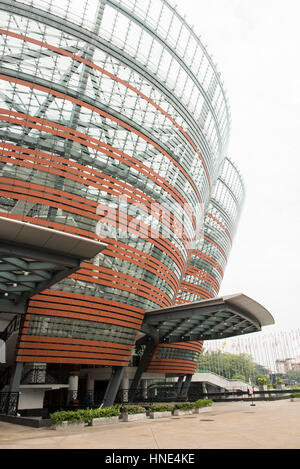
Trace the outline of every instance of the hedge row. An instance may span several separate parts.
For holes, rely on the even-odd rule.
[[[121,414],[120,409],[117,405],[116,407],[110,407],[95,409],[80,409],[72,411],[58,411],[50,414],[50,418],[53,424],[60,424],[64,421],[73,422],[81,421],[91,423],[92,419],[95,418],[109,417],[118,416]]]
[[[213,405],[212,404],[212,400],[208,399],[200,399],[194,402],[187,402],[189,401],[177,403],[174,405],[174,409],[185,410],[190,410],[196,408],[200,408]]]
[[[50,418],[53,424],[61,424],[63,421],[74,422],[82,421],[90,424],[93,418],[97,418],[118,416],[122,413],[134,414],[145,413],[146,409],[138,405],[131,405],[119,405],[110,407],[95,409],[81,409],[70,411],[61,410],[50,414]],[[199,408],[212,405],[212,401],[208,399],[201,399],[195,402],[183,402],[172,404],[163,403],[153,404],[147,408],[151,412],[156,412],[171,411],[174,409],[187,410],[195,408]]]

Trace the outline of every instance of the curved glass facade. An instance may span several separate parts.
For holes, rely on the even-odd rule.
[[[197,359],[202,349],[203,342],[188,342],[186,343],[182,343],[162,344],[157,347],[154,352],[146,371],[156,373],[164,373],[178,375],[192,374],[195,372],[196,368]]]
[[[203,238],[199,242],[198,249],[194,249],[177,297],[176,304],[180,304],[204,300],[218,295],[225,268],[227,263],[245,196],[244,183],[236,166],[229,158],[225,158],[222,164],[219,176],[214,186],[212,195],[205,216]],[[177,364],[175,358],[167,363],[164,359],[157,361],[157,356],[161,357],[161,349],[166,345],[160,345],[156,349],[148,369],[155,369],[155,363],[159,364],[160,369],[165,371],[169,367],[177,373],[182,373],[182,363]],[[184,367],[185,373],[195,372],[198,353],[194,357],[186,358],[189,362]],[[195,350],[195,342],[185,343],[185,348],[191,351]],[[181,350],[183,343],[173,343],[171,348]]]
[[[165,0],[85,0],[78,2],[71,0],[5,0],[1,2],[0,49],[1,70],[0,117],[0,172],[1,178],[0,215],[106,242],[108,247],[91,262],[83,263],[81,270],[31,300],[19,350],[19,360],[69,363],[126,364],[146,310],[173,305],[196,243],[202,240],[202,223],[227,147],[230,125],[228,104],[219,73],[202,43],[178,12]],[[53,352],[46,352],[45,333],[53,338]],[[113,333],[114,341],[103,335],[103,324]],[[62,332],[69,328],[79,330],[66,337]],[[33,342],[39,343],[41,352],[27,345]],[[96,336],[88,340],[91,324]],[[87,320],[87,329],[81,324]],[[115,348],[118,337],[120,346]]]
[[[200,249],[194,249],[183,281],[182,281],[176,302],[178,304],[186,302],[196,301],[217,296],[231,249],[234,236],[243,204],[245,195],[244,185],[239,171],[236,166],[229,158],[225,158],[222,164],[219,176],[217,180],[205,215],[203,239]]]

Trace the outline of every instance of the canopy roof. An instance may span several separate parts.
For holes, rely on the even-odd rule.
[[[184,342],[198,340],[207,340],[220,339],[248,333],[260,331],[263,326],[274,324],[274,320],[271,314],[262,306],[254,300],[243,294],[235,294],[186,304],[173,306],[162,309],[150,311],[145,315],[141,331],[150,336],[158,343]]]
[[[70,234],[7,218],[0,216],[0,312],[22,312],[24,309],[25,301],[32,296],[50,287],[79,269],[81,261],[90,259],[100,252],[105,248],[105,244]],[[21,307],[19,311],[17,305]]]

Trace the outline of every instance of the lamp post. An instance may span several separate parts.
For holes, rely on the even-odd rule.
[[[252,397],[251,398],[252,402],[251,402],[250,406],[256,406],[256,404],[254,404],[253,399],[253,394],[254,390],[251,384],[251,380],[249,377],[249,385],[250,385],[248,389],[248,395]]]

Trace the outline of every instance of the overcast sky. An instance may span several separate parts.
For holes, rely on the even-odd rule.
[[[300,130],[300,53],[300,0],[199,0],[177,0],[177,9],[200,35],[217,65],[225,84],[231,108],[232,126],[228,155],[238,164],[246,183],[246,200],[220,293],[221,295],[242,292],[256,300],[268,309],[275,318],[276,326],[267,326],[264,331],[300,327],[300,267],[300,224],[299,210],[300,146],[299,142]]]

